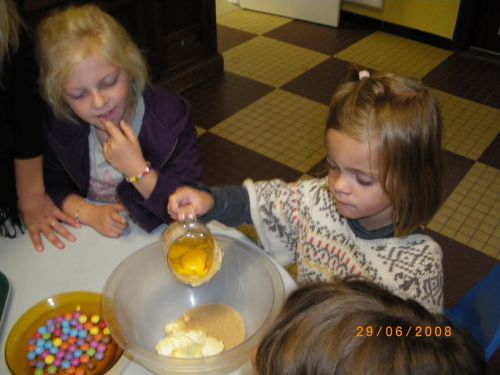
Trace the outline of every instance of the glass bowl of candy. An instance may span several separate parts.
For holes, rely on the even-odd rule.
[[[107,323],[103,318],[102,305],[102,296],[97,293],[81,291],[60,294],[45,299],[36,304],[20,317],[10,332],[6,342],[5,354],[7,363],[13,374],[32,374],[37,375],[71,373],[81,375],[96,375],[108,373],[117,367],[123,352],[111,337]]]
[[[109,276],[103,291],[103,301],[104,317],[108,324],[112,337],[126,352],[128,357],[156,374],[218,374],[227,374],[240,368],[249,361],[251,354],[278,313],[285,298],[285,287],[278,268],[259,248],[249,242],[222,235],[215,235],[217,242],[224,254],[224,259],[218,272],[207,282],[195,287],[180,281],[170,270],[165,262],[165,252],[162,242],[156,242],[139,250],[124,260]]]
[[[218,271],[221,265],[223,253],[216,239],[204,224],[197,221],[195,215],[189,215],[185,222],[176,221],[169,225],[162,235],[162,241],[166,255],[165,256],[168,266],[173,275],[180,281],[195,287],[203,284],[209,281]]]

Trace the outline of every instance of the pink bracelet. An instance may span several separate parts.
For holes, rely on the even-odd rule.
[[[130,183],[134,183],[140,180],[147,175],[150,171],[151,170],[150,165],[151,165],[149,161],[146,162],[146,167],[137,175],[129,177],[125,177],[125,180]]]

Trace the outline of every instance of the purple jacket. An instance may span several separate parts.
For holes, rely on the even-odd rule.
[[[144,157],[158,173],[158,179],[155,188],[148,199],[144,199],[132,184],[122,181],[117,187],[116,191],[118,199],[127,209],[132,219],[148,233],[161,224],[172,222],[167,213],[167,204],[169,196],[181,185],[199,186],[201,179],[201,169],[195,145],[196,141],[196,131],[192,123],[190,106],[185,100],[160,88],[148,86],[144,92],[145,112],[142,127],[138,136]],[[85,123],[76,124],[66,122],[53,118],[48,125],[45,134],[46,148],[44,158],[44,170],[46,189],[56,204],[60,207],[67,196],[73,193],[86,197],[88,192],[90,176],[89,144],[88,139],[91,126]]]

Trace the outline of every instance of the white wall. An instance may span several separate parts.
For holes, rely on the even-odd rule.
[[[268,13],[280,15],[292,18],[333,26],[338,26],[339,22],[340,4],[340,0],[240,0],[240,6],[243,8],[260,11]]]

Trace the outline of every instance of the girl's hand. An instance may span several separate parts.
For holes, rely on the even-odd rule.
[[[45,192],[42,196],[32,196],[25,202],[20,199],[19,207],[23,220],[29,232],[33,245],[37,251],[43,251],[44,248],[41,239],[41,234],[47,238],[53,245],[60,249],[64,249],[65,246],[58,236],[59,235],[73,243],[76,239],[60,222],[67,223],[75,228],[79,228],[79,224],[71,217],[67,214],[63,212],[56,206],[48,195]]]
[[[189,187],[179,187],[169,198],[168,206],[167,209],[170,216],[175,220],[184,221],[189,214],[194,214],[197,216],[202,216],[212,209],[214,205],[214,198],[210,193]]]
[[[106,237],[116,238],[120,237],[128,226],[128,221],[119,213],[126,210],[122,204],[112,204],[110,205],[97,206],[95,205],[84,205],[82,209],[88,210],[85,215],[87,224]]]
[[[115,126],[111,121],[103,121],[103,124],[109,136],[108,140],[103,145],[103,153],[106,160],[116,169],[124,175],[129,177],[134,176],[141,172],[146,167],[146,162],[143,156],[140,144],[137,137],[134,133],[132,128],[123,120],[120,123],[119,127]]]

